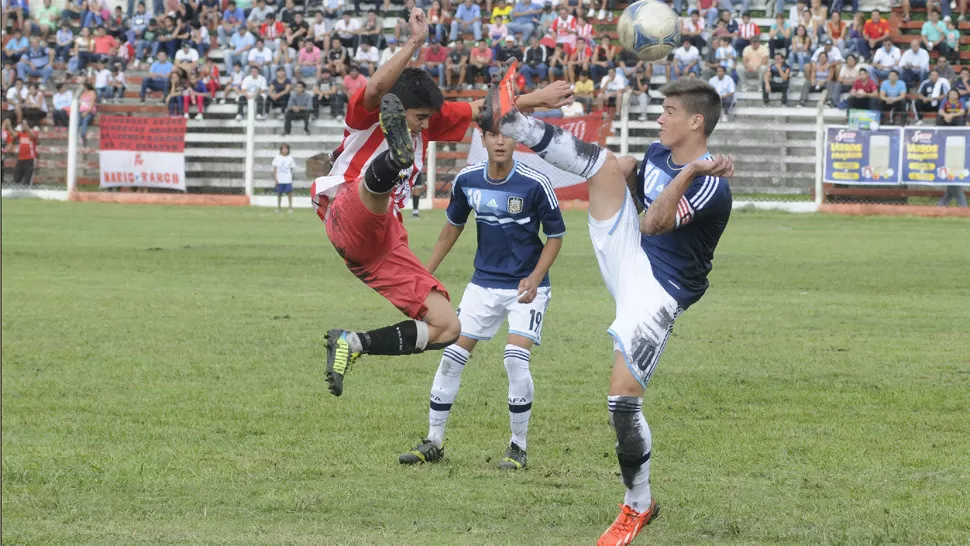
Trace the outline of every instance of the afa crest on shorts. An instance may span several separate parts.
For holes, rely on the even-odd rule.
[[[522,197],[513,196],[508,198],[507,209],[509,213],[514,214],[521,213],[523,209],[524,201]]]

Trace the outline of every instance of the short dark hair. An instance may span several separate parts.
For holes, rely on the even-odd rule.
[[[679,99],[688,113],[692,115],[700,114],[704,119],[704,137],[710,136],[717,124],[721,115],[722,108],[721,97],[713,87],[705,81],[696,79],[680,79],[665,85],[660,91],[667,98],[675,97]]]
[[[862,73],[864,73],[868,74],[868,72],[866,68],[860,68],[859,71],[860,75]]]
[[[898,77],[899,75],[899,71],[896,69],[890,69],[889,74],[893,74],[894,72]]]
[[[429,72],[413,67],[409,67],[404,69],[398,79],[389,92],[395,94],[401,101],[405,109],[420,108],[429,108],[436,112],[440,110],[444,102],[444,98],[440,88]]]

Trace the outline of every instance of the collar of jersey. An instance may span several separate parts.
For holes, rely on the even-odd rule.
[[[672,162],[672,151],[667,157],[667,164],[669,168],[673,170],[678,171],[682,170],[686,165],[678,165]],[[697,159],[709,159],[712,157],[709,151],[706,151],[705,154]]]
[[[494,185],[499,185],[503,184],[508,181],[517,168],[518,164],[518,160],[513,160],[513,166],[506,177],[500,181],[496,181],[490,178],[488,174],[488,165],[487,161],[486,163],[484,171],[484,176],[487,183]]]

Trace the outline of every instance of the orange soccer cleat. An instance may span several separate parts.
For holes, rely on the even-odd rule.
[[[501,79],[496,78],[502,71],[496,73],[492,84],[482,107],[477,121],[484,131],[488,131],[499,134],[499,121],[515,109],[516,89],[515,81],[517,69],[517,61],[514,57],[504,68],[505,72]]]
[[[637,512],[627,505],[621,505],[621,511],[610,527],[603,534],[597,542],[597,546],[625,546],[631,544],[643,527],[649,524],[659,513],[659,505],[652,498],[650,508],[643,512]]]

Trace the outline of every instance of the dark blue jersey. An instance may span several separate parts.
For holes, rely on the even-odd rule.
[[[649,258],[655,277],[672,297],[685,309],[700,299],[709,285],[707,277],[711,269],[715,248],[728,222],[732,206],[732,198],[727,178],[699,176],[692,181],[678,205],[674,230],[667,233],[641,237],[641,246]],[[674,179],[683,167],[674,163],[669,149],[655,141],[648,149],[640,166],[637,193],[637,197],[646,209]],[[704,158],[710,158],[709,152]]]
[[[544,246],[539,236],[540,224],[547,238],[562,237],[566,230],[557,199],[549,179],[539,172],[519,162],[515,162],[513,169],[504,180],[492,180],[487,175],[487,161],[464,168],[453,182],[451,200],[446,212],[448,222],[462,227],[473,209],[476,216],[478,246],[474,262],[475,271],[471,283],[488,288],[517,289],[520,281],[532,273],[536,266]],[[548,273],[542,281],[541,286],[549,286]]]

